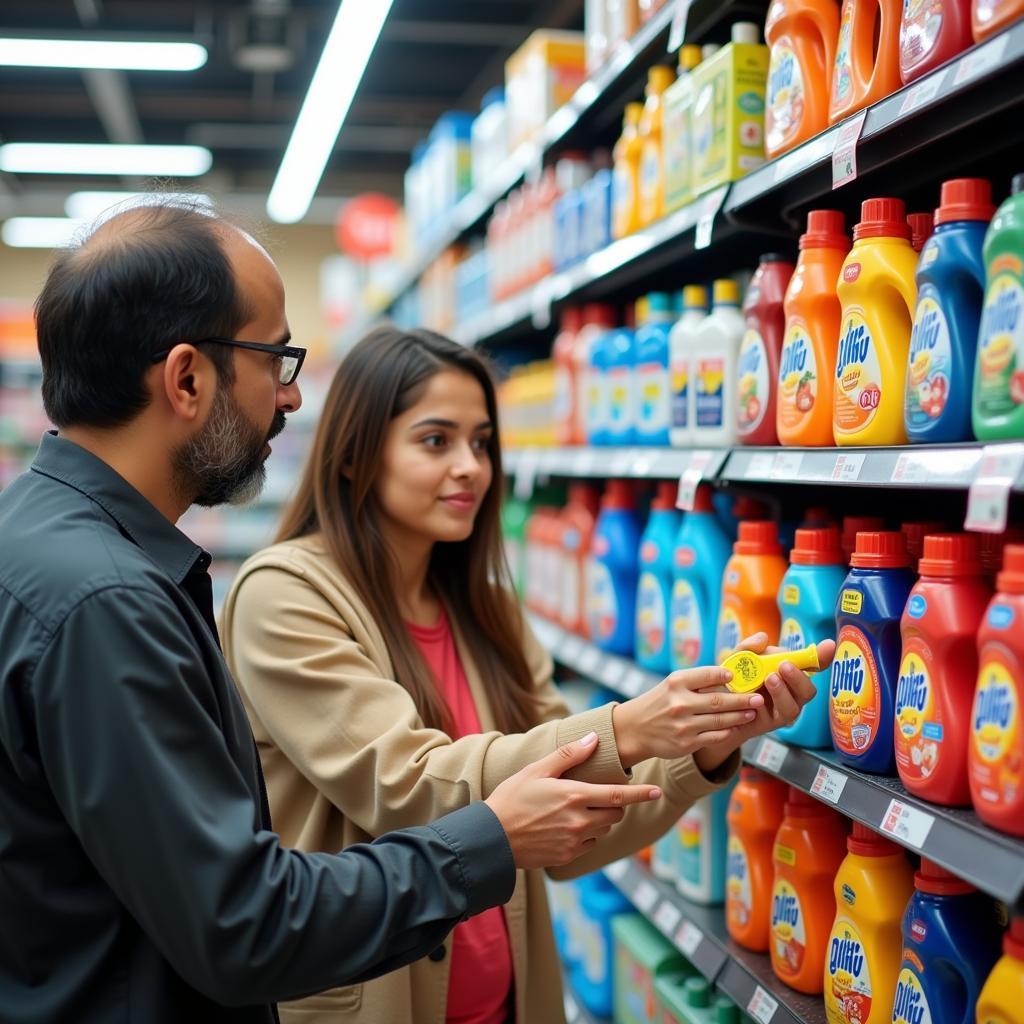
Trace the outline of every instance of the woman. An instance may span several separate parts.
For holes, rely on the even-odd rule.
[[[433,333],[380,328],[351,350],[333,381],[298,492],[286,511],[277,542],[245,564],[224,604],[223,647],[249,710],[263,760],[274,822],[286,842],[307,850],[335,850],[397,828],[423,823],[486,795],[502,780],[555,747],[596,730],[600,740],[596,753],[574,774],[588,782],[642,781],[662,787],[662,800],[633,808],[560,877],[583,874],[646,845],[667,830],[693,800],[722,786],[736,770],[738,743],[793,719],[814,690],[805,675],[788,667],[772,680],[771,698],[705,691],[728,678],[719,668],[677,673],[640,698],[570,717],[552,682],[552,664],[527,627],[511,593],[500,533],[501,463],[494,384],[478,355]],[[524,872],[508,905],[464,922],[434,956],[380,979],[282,1006],[282,1020],[307,1024],[564,1024],[559,971],[541,873]]]

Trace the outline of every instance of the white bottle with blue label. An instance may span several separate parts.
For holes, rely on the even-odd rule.
[[[730,278],[714,281],[712,311],[694,330],[691,363],[690,405],[692,429],[692,444],[696,447],[728,447],[736,444],[737,365],[740,347],[746,324],[740,309],[738,283]]]

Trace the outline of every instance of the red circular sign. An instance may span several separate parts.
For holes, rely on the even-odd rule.
[[[340,249],[347,254],[360,259],[370,260],[390,255],[394,250],[398,226],[399,206],[391,197],[378,193],[367,193],[347,201],[339,213],[336,226],[336,237]]]

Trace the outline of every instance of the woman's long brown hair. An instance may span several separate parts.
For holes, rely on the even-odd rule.
[[[524,732],[538,722],[531,675],[521,642],[521,612],[512,597],[512,585],[501,536],[500,513],[503,483],[495,385],[480,355],[426,329],[403,331],[387,326],[372,331],[347,354],[333,379],[297,493],[286,508],[276,541],[285,541],[316,533],[321,535],[330,554],[369,609],[384,637],[398,681],[408,690],[424,723],[451,733],[451,717],[426,664],[405,627],[395,591],[396,565],[380,529],[380,511],[374,487],[390,422],[417,401],[427,381],[441,371],[452,369],[466,373],[481,385],[493,430],[488,448],[494,475],[467,541],[435,543],[429,570],[431,583],[448,606],[486,688],[497,728],[505,733]]]

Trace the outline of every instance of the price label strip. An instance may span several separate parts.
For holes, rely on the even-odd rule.
[[[676,0],[675,7],[672,18],[667,49],[668,53],[674,57],[685,41],[689,11],[693,0]]]
[[[845,453],[837,456],[832,475],[832,481],[853,482],[859,479],[865,461],[866,455],[858,453]]]
[[[621,685],[622,692],[627,696],[632,697],[638,696],[645,691],[646,678],[643,671],[639,668],[633,667],[628,670],[622,680]]]
[[[997,67],[1002,60],[1009,40],[1007,33],[1002,33],[990,41],[968,53],[960,60],[953,81],[953,86],[958,86],[966,82],[982,76]]]
[[[659,896],[658,891],[650,881],[646,879],[642,879],[637,885],[632,895],[632,900],[638,909],[645,914],[650,914],[658,900]]]
[[[617,883],[621,881],[627,873],[629,868],[629,858],[612,862],[603,868],[603,873],[611,880]]]
[[[946,77],[946,69],[942,70],[915,84],[907,91],[900,108],[900,116],[908,114],[926,105],[936,98]]]
[[[601,661],[601,652],[596,647],[588,646],[583,651],[579,657],[578,662],[578,667],[580,672],[586,675],[591,675],[597,668]]]
[[[789,752],[787,747],[769,737],[764,737],[761,742],[755,758],[756,765],[768,771],[776,774],[781,771]]]
[[[513,489],[514,495],[517,499],[525,501],[532,497],[539,464],[539,457],[537,451],[533,449],[527,449],[521,453],[516,470],[515,479]]]
[[[832,155],[833,190],[855,180],[858,176],[857,149],[868,111],[865,109],[841,125],[837,133]]]
[[[579,1008],[573,996],[568,991],[564,992],[563,1002],[566,1024],[578,1024],[581,1018]]]
[[[745,480],[770,479],[774,463],[774,455],[770,453],[757,452],[750,455],[744,474]]]
[[[697,490],[704,477],[704,473],[712,458],[712,452],[705,450],[693,451],[690,457],[689,462],[681,477],[677,496],[676,507],[684,511],[693,511]]]
[[[655,924],[666,936],[671,938],[681,919],[683,913],[672,903],[665,900],[659,907],[653,918]]]
[[[1011,493],[1024,467],[1024,443],[985,445],[977,474],[969,489],[965,529],[985,532],[1002,533],[1006,527]]]
[[[772,480],[789,481],[798,481],[803,458],[803,452],[784,451],[776,454],[773,459],[769,475]]]
[[[757,985],[753,994],[747,1005],[747,1013],[761,1024],[770,1024],[778,1008],[778,1002],[764,990],[762,986]]]
[[[892,799],[881,822],[881,831],[917,849],[922,849],[934,823],[934,816],[896,799]]]
[[[818,770],[811,788],[811,794],[837,805],[849,778],[843,773],[823,765]]]
[[[723,205],[729,186],[724,185],[705,196],[700,202],[699,214],[695,234],[695,250],[701,250],[707,248],[711,245],[712,240],[714,220]]]
[[[703,932],[690,921],[685,921],[680,928],[675,938],[675,942],[682,952],[690,959],[694,957],[704,938]]]

